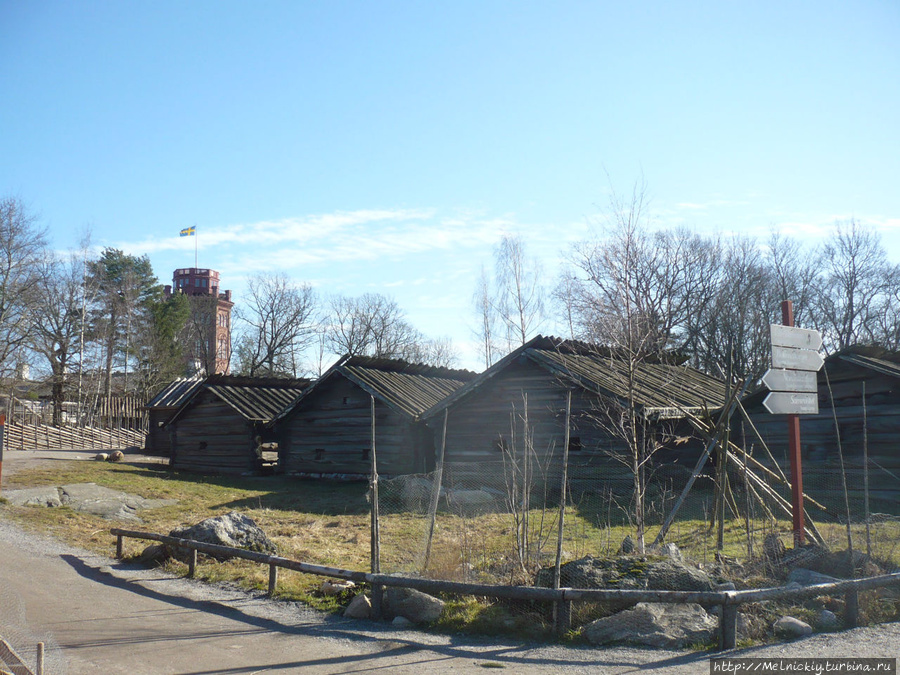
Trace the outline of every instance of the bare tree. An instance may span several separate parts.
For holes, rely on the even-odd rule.
[[[818,288],[816,320],[825,340],[825,349],[832,351],[838,351],[857,343],[870,344],[876,341],[879,309],[889,300],[892,280],[896,278],[896,267],[889,263],[878,233],[854,220],[838,224],[834,232],[823,248],[820,266],[822,271]]]
[[[37,219],[17,197],[0,198],[0,373],[5,379],[14,376],[19,367],[25,363],[25,349],[31,325],[29,307],[34,298],[33,292],[40,283],[38,271],[46,244],[45,231],[37,226]]]
[[[493,300],[490,281],[485,267],[482,265],[480,273],[472,299],[474,308],[477,318],[477,327],[474,331],[478,339],[481,353],[484,360],[485,368],[489,368],[493,364],[494,356],[496,352],[495,337],[496,313],[495,304]]]
[[[66,399],[71,369],[78,363],[82,344],[80,339],[83,323],[82,291],[84,276],[82,263],[75,254],[63,260],[49,253],[35,268],[42,281],[33,288],[33,297],[29,307],[29,317],[31,322],[30,341],[31,349],[42,358],[49,370],[49,380],[53,405],[52,424],[59,425],[62,421],[63,403]]]
[[[370,293],[357,297],[334,296],[330,302],[331,310],[327,337],[332,353],[413,360],[423,353],[422,345],[425,339],[406,319],[405,315],[395,301],[383,295]]]
[[[524,243],[520,236],[504,235],[495,253],[496,296],[495,303],[497,314],[504,326],[507,344],[509,351],[524,344],[537,333],[544,320],[544,290],[541,284],[542,269],[538,259],[527,257]]]
[[[237,317],[243,326],[242,335],[238,345],[239,369],[250,376],[298,376],[300,368],[300,354],[314,337],[316,328],[314,320],[316,305],[316,295],[309,284],[296,284],[283,274],[260,274],[248,280],[248,299],[237,311]]]
[[[658,356],[667,345],[669,328],[675,322],[657,314],[665,302],[661,295],[672,290],[658,287],[659,270],[664,267],[644,230],[644,222],[647,217],[646,191],[643,184],[636,184],[629,201],[613,194],[609,208],[609,237],[603,242],[586,243],[577,248],[574,263],[580,273],[581,287],[578,293],[583,332],[607,347],[610,356],[624,376],[627,394],[622,400],[614,400],[597,411],[597,420],[609,433],[623,442],[623,452],[612,452],[613,457],[627,465],[633,477],[632,517],[636,530],[638,551],[644,551],[645,509],[648,464],[658,446],[651,427],[641,411],[636,392],[638,370],[644,362]]]

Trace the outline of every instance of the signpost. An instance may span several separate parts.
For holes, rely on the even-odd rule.
[[[779,369],[770,369],[763,375],[762,381],[763,385],[772,392],[800,392],[813,393],[817,392],[817,378],[815,372],[810,371]]]
[[[799,414],[819,414],[816,371],[822,368],[824,360],[817,350],[823,345],[821,335],[816,331],[794,327],[792,302],[787,300],[782,303],[783,325],[771,324],[772,354],[772,367],[763,377],[763,384],[771,391],[762,403],[771,414],[787,414],[791,479],[794,541],[795,547],[804,544],[804,517]]]
[[[818,396],[814,393],[782,392],[771,392],[763,402],[764,407],[772,414],[787,414],[791,415],[808,414],[818,414]]]

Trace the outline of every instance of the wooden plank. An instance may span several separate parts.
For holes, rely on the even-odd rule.
[[[822,339],[821,335],[818,331],[779,324],[770,324],[770,330],[771,342],[773,346],[796,348],[794,349],[819,350],[822,346]]]
[[[795,370],[801,370],[816,371],[820,370],[824,363],[823,357],[817,352],[804,349],[795,349],[787,347],[780,347],[772,346],[772,368],[783,368]]]

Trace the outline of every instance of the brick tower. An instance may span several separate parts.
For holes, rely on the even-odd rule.
[[[231,290],[220,291],[219,282],[219,274],[216,270],[196,268],[184,268],[175,270],[173,278],[173,286],[165,286],[166,295],[174,292],[180,292],[190,296],[192,311],[190,320],[191,336],[186,349],[189,369],[196,373],[211,374],[229,374],[231,351],[231,314],[234,304],[231,300]]]

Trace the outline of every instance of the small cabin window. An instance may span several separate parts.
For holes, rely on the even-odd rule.
[[[344,398],[343,396],[342,403],[343,405],[347,405],[350,401],[350,398],[345,396]]]
[[[580,437],[574,436],[575,437],[570,437],[569,442],[568,451],[571,453],[576,452],[580,452],[582,449],[582,445]]]
[[[317,461],[322,461],[324,458],[324,449],[315,449],[314,452],[314,459]]]

